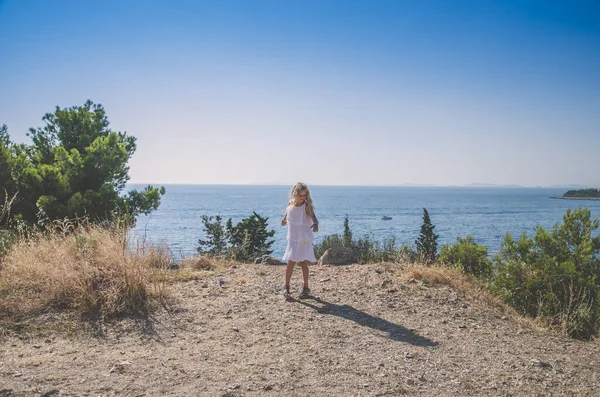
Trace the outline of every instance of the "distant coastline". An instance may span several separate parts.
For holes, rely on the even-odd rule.
[[[582,189],[578,190],[569,190],[562,196],[553,197],[553,198],[560,199],[583,200],[600,200],[600,191],[597,189]]]
[[[594,197],[577,197],[559,196],[551,197],[551,198],[556,199],[575,200],[600,200],[600,198]]]

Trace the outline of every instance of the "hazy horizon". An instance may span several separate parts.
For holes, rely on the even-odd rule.
[[[574,184],[568,185],[546,185],[548,186],[539,185],[533,186],[509,184],[505,185],[498,184],[476,183],[461,185],[439,185],[417,184],[403,183],[405,184],[372,185],[352,185],[330,184],[310,184],[310,186],[337,187],[424,187],[445,187],[452,188],[456,187],[465,188],[485,188],[489,187],[508,188],[530,188],[575,189],[582,189],[595,188],[594,186]],[[224,183],[181,183],[159,182],[139,182],[129,181],[126,185],[148,185],[159,186],[163,185],[182,186],[279,186],[290,187],[294,184],[278,183],[240,183],[236,184]]]
[[[261,0],[177,1],[108,0],[101,3],[76,1],[0,0],[0,124],[6,124],[12,141],[29,143],[28,128],[43,126],[41,118],[56,107],[81,106],[88,99],[104,105],[111,128],[137,137],[137,150],[130,162],[131,183],[202,184],[292,184],[300,179],[310,185],[393,186],[403,185],[462,186],[477,183],[530,186],[600,186],[600,2],[592,0],[556,1],[513,0],[485,1],[468,0],[376,1]]]

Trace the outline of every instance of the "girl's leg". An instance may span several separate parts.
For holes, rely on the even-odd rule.
[[[291,278],[292,276],[295,264],[295,262],[290,260],[288,263],[286,268],[285,283],[286,290],[289,290]]]
[[[301,261],[301,266],[303,275],[303,279],[304,283],[303,287],[306,289],[308,289],[309,283],[308,285],[309,272],[308,265],[308,261],[303,261],[302,263]]]

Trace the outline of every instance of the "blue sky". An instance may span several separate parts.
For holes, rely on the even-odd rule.
[[[579,184],[600,188],[600,1],[383,0],[195,1],[63,1],[0,0],[0,124],[6,123],[13,141],[28,142],[27,129],[42,126],[41,116],[59,106],[82,105],[87,98],[104,105],[112,128],[138,137],[138,150],[130,162],[132,183],[223,183],[290,184],[300,179],[310,184],[345,185],[393,185],[408,184],[463,185],[480,182],[532,186]]]

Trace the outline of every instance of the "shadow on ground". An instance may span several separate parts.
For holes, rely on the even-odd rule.
[[[305,300],[297,300],[298,303],[313,309],[319,313],[329,315],[337,316],[356,323],[360,325],[388,333],[389,338],[396,341],[407,343],[418,346],[431,348],[436,347],[438,343],[420,335],[409,329],[376,316],[371,315],[346,304],[341,305],[335,304],[316,298],[314,298],[315,304],[310,303]]]

